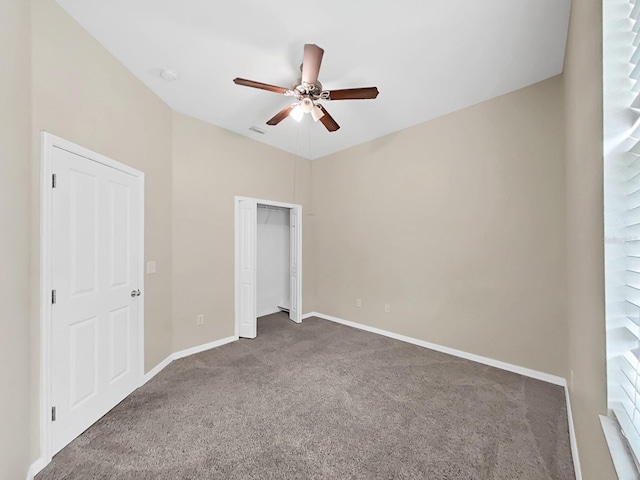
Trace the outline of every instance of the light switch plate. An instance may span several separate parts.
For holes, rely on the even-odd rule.
[[[148,261],[147,264],[146,272],[147,274],[151,274],[156,273],[156,261]]]

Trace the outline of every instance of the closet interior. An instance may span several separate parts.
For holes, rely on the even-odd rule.
[[[258,204],[257,209],[257,286],[256,311],[258,317],[282,311],[289,312],[290,304],[290,208]]]

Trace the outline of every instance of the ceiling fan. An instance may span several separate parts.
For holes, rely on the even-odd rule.
[[[275,126],[290,115],[299,121],[305,113],[310,113],[316,123],[319,119],[331,133],[341,128],[323,106],[317,102],[321,100],[329,101],[334,100],[375,99],[379,93],[377,87],[370,87],[334,90],[323,90],[322,85],[318,80],[318,76],[324,52],[323,49],[314,44],[305,44],[303,60],[301,67],[302,74],[300,79],[289,89],[237,77],[233,80],[235,84],[261,89],[289,96],[295,97],[297,101],[283,109],[266,122],[269,125]]]

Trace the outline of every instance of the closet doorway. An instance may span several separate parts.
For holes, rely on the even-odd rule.
[[[288,311],[290,320],[301,323],[301,299],[302,295],[301,274],[301,206],[297,205],[245,197],[235,197],[235,332],[238,337],[255,338],[257,334],[257,317],[282,310]]]

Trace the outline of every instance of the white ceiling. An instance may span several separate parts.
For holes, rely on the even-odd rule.
[[[308,4],[278,0],[188,0],[57,0],[59,4],[133,73],[173,109],[306,158],[317,158],[527,86],[562,72],[571,0],[396,0],[392,1],[326,0]],[[325,89],[377,86],[381,93],[376,100],[330,101],[322,103],[342,128],[333,134],[306,115],[300,123],[289,117],[273,128],[264,123],[293,100],[289,97],[233,84],[233,78],[240,77],[289,88],[298,77],[304,43],[315,43],[326,50],[319,77]],[[159,76],[165,66],[179,71],[179,81],[167,82]],[[254,125],[268,130],[263,136],[248,130]]]

